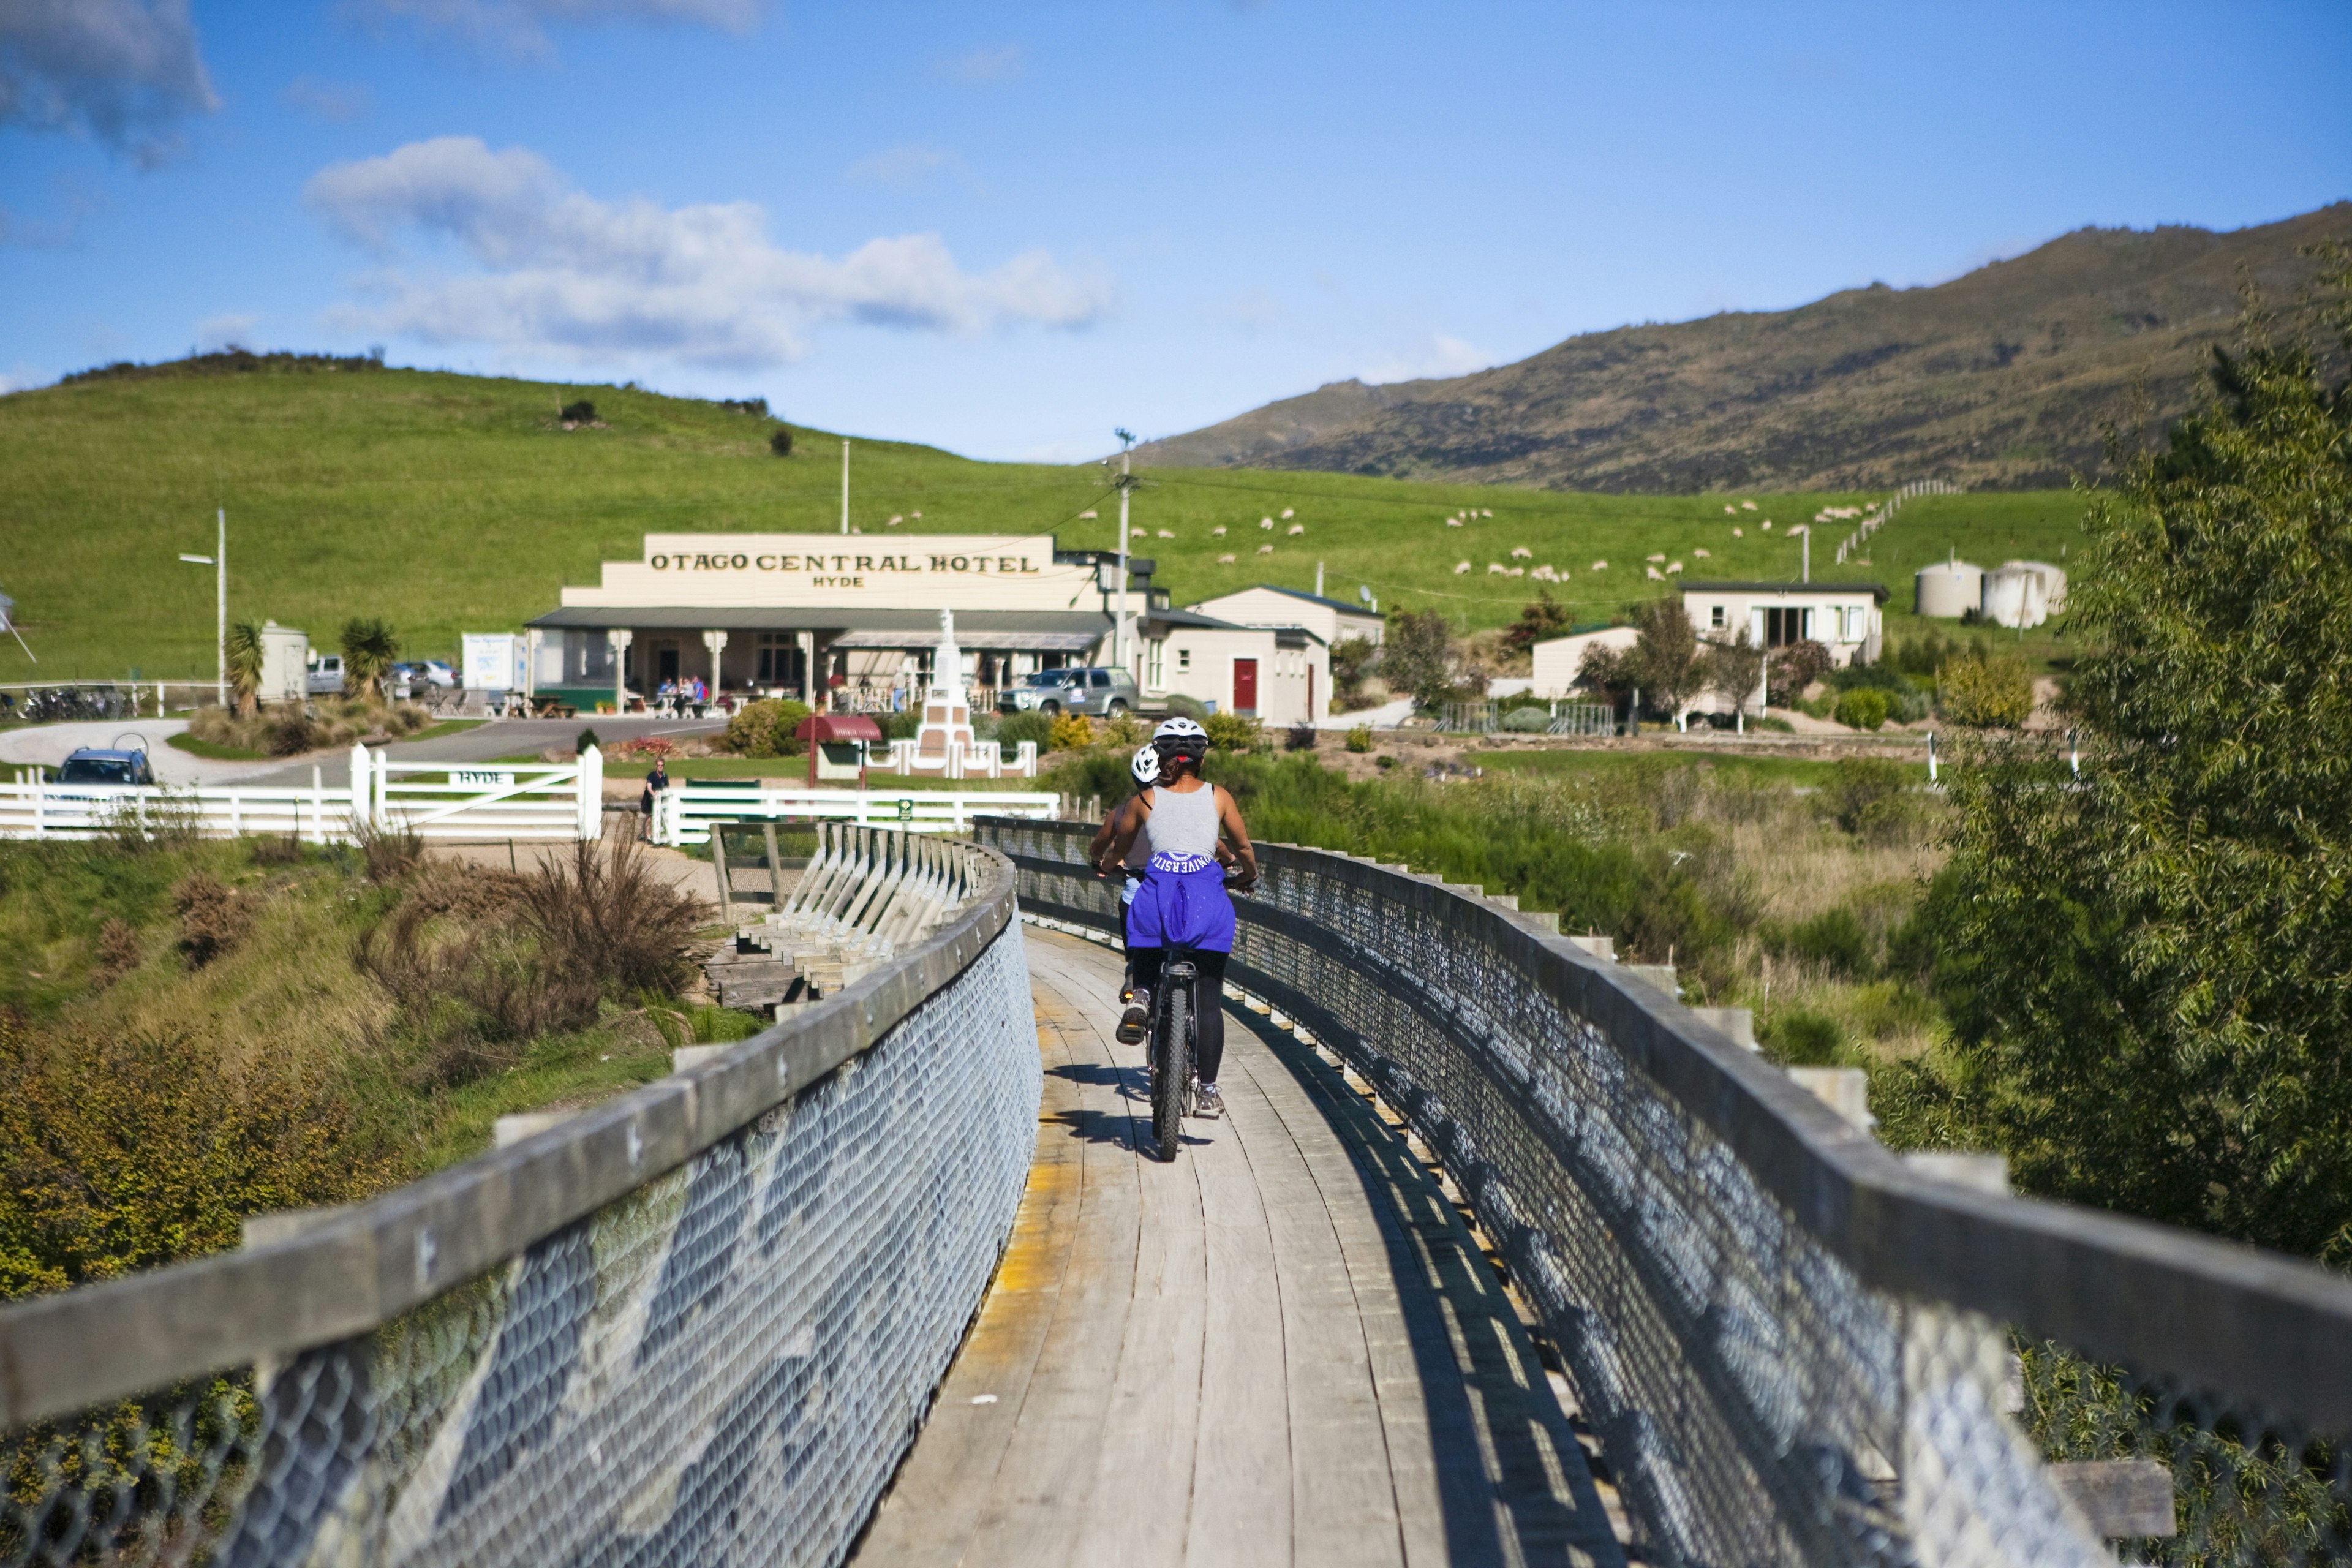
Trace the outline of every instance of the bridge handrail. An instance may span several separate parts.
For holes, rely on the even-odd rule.
[[[1228,977],[1351,1062],[1444,1157],[1545,1316],[1603,1432],[1633,1450],[1614,1456],[1656,1531],[1701,1562],[1733,1552],[1738,1516],[1777,1488],[1782,1511],[1805,1512],[1788,1499],[1815,1483],[1788,1455],[1795,1415],[1845,1429],[1833,1444],[1853,1473],[1896,1472],[1905,1444],[1921,1472],[1952,1458],[1927,1453],[1918,1413],[1947,1395],[1990,1413],[2000,1396],[2010,1326],[2168,1392],[2151,1409],[2226,1408],[2228,1422],[2180,1415],[2192,1426],[2352,1434],[2352,1281],[2303,1261],[2111,1214],[1970,1189],[1909,1166],[1764,1059],[1622,966],[1592,956],[1513,900],[1340,853],[1262,844],[1259,895],[1235,900],[1240,927]],[[982,818],[975,832],[1020,868],[1024,911],[1099,931],[1118,930],[1116,894],[1086,868],[1087,826]],[[2053,1519],[2065,1511],[2005,1423],[1991,1417],[1963,1434],[1992,1472]],[[1721,1421],[1685,1415],[1673,1367],[1713,1383]],[[1696,1473],[1711,1441],[1755,1472],[1739,1486]],[[1643,1449],[1678,1451],[1694,1474],[1644,1477]],[[2024,1561],[2065,1561],[2061,1531],[2013,1554]],[[1737,1300],[1741,1291],[1781,1292],[1770,1310]],[[1808,1367],[1796,1346],[1810,1332],[1816,1359],[1850,1364]],[[1621,1316],[1612,1324],[1591,1297],[1615,1293]],[[1815,1538],[1797,1557],[1843,1557]],[[1958,1373],[1938,1382],[1920,1370],[1931,1361]]]

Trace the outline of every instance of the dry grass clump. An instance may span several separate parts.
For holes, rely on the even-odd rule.
[[[391,740],[415,733],[435,721],[425,708],[413,703],[384,704],[362,699],[321,697],[308,703],[289,702],[261,707],[249,716],[215,706],[200,707],[191,717],[188,734],[209,744],[284,757],[320,748]]]
[[[252,928],[253,913],[248,900],[207,870],[189,872],[173,889],[173,904],[181,932],[178,947],[191,970],[201,969],[219,959],[241,944]]]

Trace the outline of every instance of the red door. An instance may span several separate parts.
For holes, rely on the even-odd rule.
[[[1234,662],[1234,710],[1239,715],[1255,717],[1258,705],[1258,661],[1254,658],[1236,658]]]

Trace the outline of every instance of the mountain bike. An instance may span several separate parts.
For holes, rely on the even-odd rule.
[[[1195,1070],[1194,1047],[1197,1032],[1193,989],[1200,976],[1190,944],[1170,947],[1160,972],[1148,1057],[1151,1068],[1152,1126],[1154,1140],[1162,1162],[1173,1162],[1181,1148],[1182,1121],[1196,1112],[1199,1084]],[[1246,889],[1240,879],[1229,879],[1223,883],[1228,895]]]

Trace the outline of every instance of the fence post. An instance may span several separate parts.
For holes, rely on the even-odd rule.
[[[350,789],[352,823],[355,829],[362,826],[373,826],[375,823],[373,807],[375,796],[371,773],[371,755],[364,744],[355,742],[352,750]]]
[[[602,800],[602,756],[599,747],[592,745],[579,753],[576,786],[578,837],[585,841],[601,837]]]

